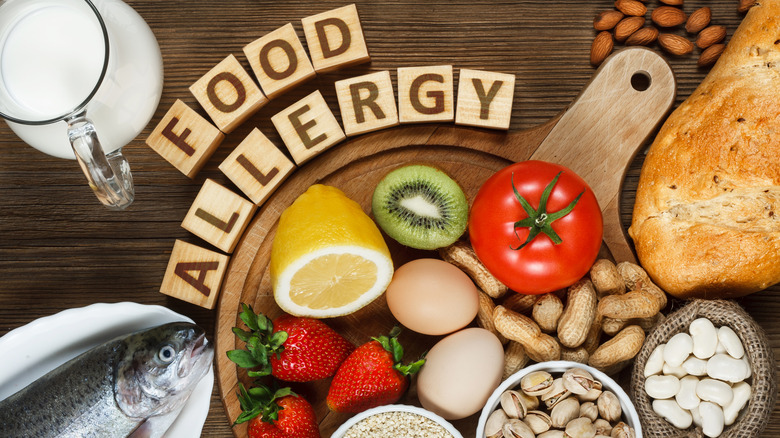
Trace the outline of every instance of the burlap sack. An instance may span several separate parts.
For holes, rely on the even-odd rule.
[[[677,429],[655,413],[652,408],[652,400],[644,391],[644,370],[647,359],[658,345],[666,342],[677,333],[687,331],[691,322],[700,317],[706,317],[717,327],[726,325],[732,328],[740,337],[752,366],[752,376],[745,381],[752,386],[752,396],[734,424],[726,428],[720,437],[729,438],[743,437],[748,438],[758,437],[764,429],[774,408],[777,393],[775,360],[765,333],[751,317],[736,302],[723,300],[692,300],[682,308],[671,314],[648,335],[642,348],[636,358],[632,374],[631,387],[632,398],[641,420],[644,437],[660,437],[704,437],[700,429],[693,426],[687,430]]]

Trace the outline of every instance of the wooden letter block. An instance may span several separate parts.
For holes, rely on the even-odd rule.
[[[331,71],[343,67],[368,62],[370,58],[355,4],[345,6],[302,19],[303,28],[309,51],[314,68],[317,73]]]
[[[206,162],[224,139],[224,134],[182,101],[178,99],[169,110],[146,140],[146,144],[188,177],[193,178]]]
[[[182,223],[182,227],[227,253],[231,253],[256,210],[256,206],[244,198],[210,179],[207,178]]]
[[[383,71],[374,73],[335,82],[335,86],[345,132],[348,137],[385,128],[395,126],[399,124],[392,83],[389,71]]]
[[[271,120],[291,154],[296,163],[300,166],[305,162],[346,138],[338,122],[318,90],[273,116]]]
[[[259,88],[243,68],[235,56],[231,54],[190,87],[191,92],[206,111],[217,126],[222,132],[229,133],[261,108],[268,101]]]
[[[233,183],[257,205],[262,204],[273,192],[293,171],[295,166],[259,129],[255,128],[218,167]]]
[[[438,122],[450,122],[454,120],[454,90],[452,65],[434,66],[398,68],[398,95],[399,119],[401,123]]]
[[[222,282],[226,272],[229,260],[228,256],[176,239],[160,289],[161,293],[171,296],[207,309],[213,309],[216,304]]]
[[[309,59],[291,23],[288,24],[246,45],[243,50],[263,91],[269,99],[271,99],[314,76],[315,72]]]
[[[508,130],[510,125],[515,85],[515,75],[476,70],[460,69],[455,123],[461,125]]]

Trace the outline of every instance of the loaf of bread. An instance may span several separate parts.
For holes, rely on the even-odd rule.
[[[697,89],[667,119],[650,148],[642,169],[629,234],[633,238],[639,260],[655,282],[676,297],[729,298],[750,294],[780,282],[780,0],[760,0],[751,9],[731,39],[724,53]]]

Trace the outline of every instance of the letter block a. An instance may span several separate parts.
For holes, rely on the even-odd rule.
[[[225,252],[232,253],[238,241],[252,218],[257,206],[211,179],[206,179],[181,225],[185,229]]]
[[[224,134],[182,101],[178,99],[172,106],[146,140],[146,144],[189,178],[193,178],[203,166],[221,143],[224,138]]]
[[[212,310],[216,304],[230,257],[180,240],[176,240],[169,261],[160,289],[160,293]]]
[[[235,56],[231,54],[204,75],[189,88],[191,92],[221,131],[225,133],[231,132],[268,102],[260,89],[241,65]]]
[[[311,16],[302,19],[303,29],[314,68],[317,73],[322,73],[357,64],[368,62],[370,58],[360,22],[356,5],[352,4]]]
[[[443,122],[454,122],[454,97],[453,70],[451,64],[443,66],[431,66],[398,68],[398,108],[400,123]]]
[[[312,158],[345,139],[345,135],[319,90],[317,90],[272,117],[271,120],[296,163],[299,166]]]
[[[258,129],[254,128],[250,133],[218,167],[236,186],[258,206],[262,204],[274,191],[295,169],[295,165]]]
[[[262,89],[268,98],[272,99],[293,87],[311,78],[316,74],[306,52],[291,23],[277,29],[246,45],[243,50]]]
[[[378,72],[339,81],[335,83],[336,92],[340,109],[344,130],[347,136],[353,136],[398,125],[399,123],[392,83],[389,70]]]
[[[515,85],[515,75],[477,70],[460,69],[455,124],[460,125],[507,130],[510,125]]]

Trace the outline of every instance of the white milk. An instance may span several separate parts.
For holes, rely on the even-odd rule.
[[[27,120],[43,120],[55,118],[69,113],[78,107],[89,95],[98,83],[103,66],[105,50],[104,37],[96,16],[85,4],[79,9],[73,6],[42,3],[37,7],[28,9],[16,17],[0,47],[0,75],[3,85],[13,101],[19,107],[10,106],[9,115]]]
[[[11,83],[12,100],[30,112],[44,112],[55,113],[65,107],[77,105],[87,97],[96,81],[90,78],[100,74],[103,60],[102,34],[99,27],[95,28],[94,12],[75,6],[61,6],[70,3],[40,0],[35,14],[26,16],[10,33],[13,38],[19,35],[20,43],[9,39],[6,44],[19,49],[2,55],[0,67]],[[99,89],[87,106],[87,117],[93,121],[105,152],[109,153],[133,141],[149,122],[158,105],[163,85],[163,70],[161,53],[153,33],[140,15],[120,0],[93,0],[107,27],[109,38],[109,55],[108,70]],[[7,122],[13,131],[28,144],[45,153],[60,158],[75,158],[66,134],[67,128],[65,122],[34,126]],[[16,60],[23,52],[35,53],[46,55],[34,60],[36,78],[21,71],[23,67],[16,65]],[[25,28],[33,29],[35,22],[44,23],[45,35],[26,34]],[[67,32],[76,43],[50,36],[57,32]],[[0,6],[0,21],[8,19],[9,15]],[[56,84],[53,78],[66,82],[67,86]],[[35,43],[42,41],[48,42],[41,47]],[[62,73],[51,73],[53,67]],[[4,39],[0,34],[0,49]]]

